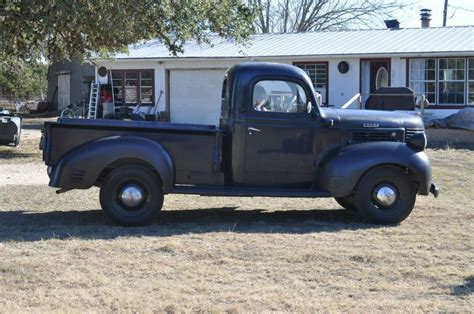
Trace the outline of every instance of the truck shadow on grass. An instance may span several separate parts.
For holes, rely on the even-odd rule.
[[[13,240],[24,241],[32,241],[52,239],[82,238],[87,239],[112,239],[123,236],[169,236],[193,233],[232,232],[239,233],[287,233],[300,234],[316,232],[335,232],[343,230],[352,230],[374,228],[379,226],[363,223],[356,215],[342,209],[316,210],[267,211],[262,209],[246,210],[240,210],[236,207],[224,207],[220,208],[162,211],[153,225],[144,227],[122,227],[111,225],[101,210],[75,211],[30,212],[24,211],[8,211],[0,212],[0,221],[4,222],[0,229],[0,242]]]

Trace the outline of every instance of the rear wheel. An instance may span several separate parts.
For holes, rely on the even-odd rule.
[[[417,189],[416,185],[406,172],[400,168],[393,166],[380,166],[369,171],[361,178],[354,192],[354,204],[360,214],[370,222],[380,224],[390,224],[399,223],[409,216],[415,204]]]
[[[151,224],[161,210],[164,198],[162,186],[158,177],[148,169],[142,166],[125,166],[113,170],[105,179],[101,187],[100,194],[100,200],[101,206],[107,216],[115,223],[125,226],[138,226]]]
[[[345,209],[347,210],[354,211],[356,210],[355,207],[354,201],[351,195],[347,197],[336,197],[335,199],[337,203]]]

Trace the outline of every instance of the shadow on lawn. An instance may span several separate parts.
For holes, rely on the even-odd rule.
[[[474,276],[469,276],[471,277],[466,278],[464,283],[461,285],[453,287],[453,294],[458,296],[465,295],[469,295],[474,293]]]
[[[44,123],[37,123],[27,124],[23,123],[22,125],[22,129],[35,130],[40,130],[44,127]]]
[[[221,208],[167,211],[162,211],[154,224],[146,227],[133,227],[127,228],[110,225],[101,210],[77,211],[59,211],[38,213],[22,211],[8,211],[0,212],[0,242],[12,240],[27,241],[32,241],[57,238],[62,239],[73,237],[77,238],[110,239],[122,236],[167,236],[191,233],[234,232],[239,233],[294,233],[299,234],[315,232],[336,232],[342,230],[352,230],[372,228],[378,228],[376,226],[363,223],[353,214],[342,209],[324,210],[279,211],[271,212],[259,209],[251,210],[239,210],[235,207],[225,207]]]
[[[18,148],[12,147],[9,148],[12,150],[9,150],[2,148],[0,150],[0,159],[8,160],[12,159],[29,158],[40,156],[39,154],[23,152],[16,151],[12,151],[15,149],[19,149]]]

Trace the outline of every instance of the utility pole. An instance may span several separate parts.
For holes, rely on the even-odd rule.
[[[446,27],[447,17],[448,4],[448,0],[445,0],[444,4],[443,17],[443,27]]]

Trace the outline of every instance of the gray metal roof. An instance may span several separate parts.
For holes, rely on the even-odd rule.
[[[230,58],[253,57],[277,57],[371,55],[407,55],[440,54],[459,54],[474,55],[474,25],[468,26],[436,28],[412,28],[392,30],[387,29],[377,30],[363,30],[293,33],[271,34],[257,34],[250,37],[249,43],[245,46],[237,45],[234,41],[224,40],[217,36],[210,36],[211,44],[199,44],[195,41],[187,42],[184,46],[184,53],[178,55],[178,58]],[[116,54],[116,60],[131,59],[160,59],[177,58],[171,56],[167,48],[157,40],[156,40],[129,47],[129,54]]]

